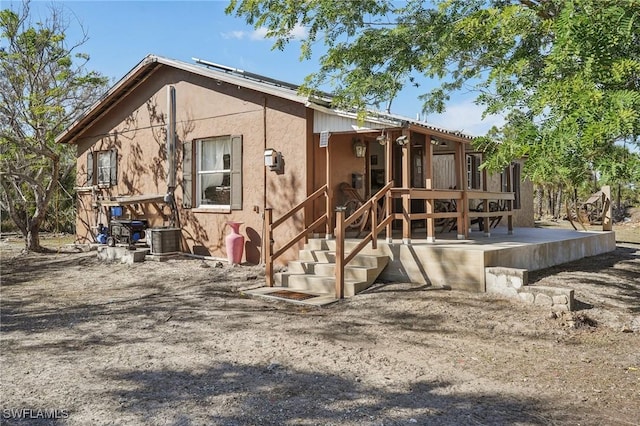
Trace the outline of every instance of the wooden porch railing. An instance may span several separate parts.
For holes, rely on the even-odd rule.
[[[508,229],[511,233],[513,229],[512,222],[513,210],[511,205],[516,196],[511,192],[498,192],[476,191],[448,190],[411,188],[392,188],[390,197],[397,199],[409,196],[410,200],[424,200],[426,204],[426,213],[420,213],[402,212],[393,214],[394,218],[405,221],[405,229],[409,229],[411,220],[426,220],[428,237],[433,237],[433,220],[440,219],[456,219],[456,226],[460,235],[461,231],[464,236],[468,238],[468,225],[470,220],[476,218],[491,218],[500,216],[508,218]],[[455,211],[436,211],[436,201],[452,202],[455,206]],[[489,206],[489,200],[506,201],[505,210],[490,211]],[[469,209],[469,200],[484,200],[484,211],[474,211]],[[484,225],[488,226],[488,221],[484,221]]]
[[[345,218],[345,210],[341,207],[336,208],[334,233],[336,241],[335,267],[335,298],[344,298],[344,276],[345,266],[370,243],[373,249],[377,248],[378,235],[386,228],[387,240],[391,240],[391,222],[397,219],[403,221],[405,230],[410,229],[412,220],[426,220],[428,237],[433,231],[433,221],[437,219],[456,219],[458,233],[463,232],[467,236],[470,220],[474,218],[490,218],[499,216],[508,218],[508,231],[512,233],[512,225],[514,193],[410,188],[393,188],[393,182],[390,182],[349,216]],[[280,247],[274,252],[274,229],[284,223],[300,210],[308,206],[323,195],[327,201],[329,196],[327,185],[324,185],[280,218],[274,221],[271,208],[265,209],[265,236],[267,243],[265,248],[266,280],[268,286],[274,286],[273,266],[276,259],[322,224],[326,226],[327,236],[331,234],[328,209],[311,224]],[[346,228],[363,217],[370,217],[370,230],[349,253],[345,253]],[[394,212],[392,199],[404,198],[425,200],[427,213]],[[436,201],[449,201],[456,205],[456,211],[436,212]],[[489,200],[506,201],[506,210],[489,211]],[[470,211],[469,200],[484,200],[484,211]],[[484,231],[488,234],[489,220],[484,220]],[[381,199],[385,205],[380,209],[378,205]]]
[[[486,236],[490,234],[490,223],[489,218],[502,217],[507,217],[508,223],[508,232],[510,235],[513,231],[513,202],[515,199],[515,194],[512,192],[505,192],[467,191],[468,198],[471,199],[483,200],[483,211],[469,211],[469,218],[486,218],[483,222],[483,230]],[[490,206],[490,200],[507,202],[502,209],[491,211]]]
[[[265,237],[266,241],[265,250],[265,260],[266,268],[265,275],[267,285],[271,287],[274,285],[273,265],[275,260],[285,252],[301,240],[307,237],[310,232],[322,225],[327,225],[328,217],[326,209],[324,213],[311,224],[275,251],[273,250],[274,241],[273,237],[274,229],[285,222],[300,210],[312,204],[314,201],[322,196],[328,197],[327,185],[324,185],[288,212],[274,222],[273,217],[272,208],[265,209]]]
[[[378,235],[383,229],[387,228],[388,238],[390,238],[392,215],[386,214],[391,210],[387,208],[391,201],[389,196],[394,182],[389,182],[379,191],[347,218],[345,218],[345,209],[340,207],[336,208],[336,227],[335,234],[336,242],[335,265],[335,292],[336,298],[342,299],[344,296],[344,273],[345,265],[351,261],[370,241],[373,249],[377,248],[377,239]],[[360,242],[347,254],[344,247],[347,227],[357,221],[362,217],[367,217],[371,218],[370,232],[362,238]],[[379,216],[378,202],[384,199],[384,205],[382,210],[383,214]]]
[[[410,238],[410,223],[414,220],[426,220],[427,238],[434,238],[435,228],[434,221],[438,219],[456,219],[457,229],[464,229],[465,215],[467,208],[467,203],[465,197],[465,191],[448,189],[450,190],[429,189],[415,188],[393,188],[391,196],[396,199],[407,197],[411,200],[424,200],[426,208],[424,213],[413,213],[406,211],[394,214],[393,218],[403,220],[403,238]],[[445,202],[449,202],[455,205],[455,211],[438,211],[436,201]]]

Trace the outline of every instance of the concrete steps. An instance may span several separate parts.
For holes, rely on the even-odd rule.
[[[313,239],[300,251],[299,260],[289,262],[287,272],[276,273],[274,277],[276,285],[295,290],[331,294],[335,292],[335,240]],[[357,254],[345,267],[345,284],[344,293],[345,297],[351,297],[371,286],[389,262],[389,257],[385,255]],[[346,252],[357,243],[345,243]]]

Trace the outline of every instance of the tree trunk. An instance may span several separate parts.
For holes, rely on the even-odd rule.
[[[621,185],[619,182],[617,190],[617,203],[616,201],[618,211],[620,212],[621,210]]]
[[[543,199],[544,190],[542,185],[538,185],[536,186],[535,197],[535,206],[537,214],[537,219],[539,220],[542,218],[543,214],[543,203],[544,197]]]
[[[25,248],[27,252],[32,251],[37,252],[41,252],[42,250],[39,239],[39,222],[37,226],[30,226],[28,231],[25,237]]]
[[[560,206],[562,205],[563,187],[563,186],[564,185],[560,184],[558,186],[558,190],[556,194],[554,217],[556,219],[560,219],[561,214],[561,210]]]

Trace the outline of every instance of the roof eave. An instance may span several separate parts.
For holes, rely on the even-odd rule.
[[[311,95],[306,97],[300,95],[290,88],[284,88],[276,85],[272,87],[259,81],[225,72],[154,55],[148,55],[114,85],[96,102],[84,112],[63,132],[56,137],[56,143],[75,143],[77,139],[91,124],[109,111],[120,101],[127,92],[133,90],[162,65],[178,69],[204,77],[211,78],[251,90],[299,103],[306,107],[330,114],[348,118],[357,119],[357,114],[351,111],[347,111],[331,108],[331,99],[324,96]],[[474,137],[458,132],[444,129],[425,123],[415,121],[405,117],[368,110],[366,116],[366,120],[379,125],[383,128],[410,126],[419,131],[426,131],[463,142],[470,142]]]
[[[74,143],[76,138],[90,123],[98,118],[114,104],[118,102],[121,95],[129,87],[135,87],[137,82],[149,71],[156,68],[160,65],[164,65],[209,78],[214,78],[229,84],[234,84],[245,88],[292,101],[303,105],[307,103],[308,98],[303,97],[292,91],[287,91],[277,87],[271,88],[257,82],[222,72],[211,70],[198,65],[189,64],[153,55],[148,55],[129,72],[108,90],[103,96],[84,112],[60,134],[55,139],[55,143]]]
[[[152,55],[148,55],[141,61],[128,73],[116,83],[91,106],[78,117],[61,133],[55,139],[55,143],[75,143],[74,138],[85,127],[99,116],[101,111],[107,108],[111,105],[124,89],[142,75],[149,70],[150,66],[158,63],[158,57]]]

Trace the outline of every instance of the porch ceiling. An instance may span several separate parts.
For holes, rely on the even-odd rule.
[[[452,131],[436,127],[423,122],[411,121],[406,118],[392,115],[381,115],[377,113],[370,114],[363,120],[359,120],[355,113],[334,110],[314,105],[307,105],[314,110],[314,133],[319,133],[323,131],[328,131],[333,134],[348,133],[378,133],[384,129],[389,130],[395,130],[408,129],[414,132],[437,137],[444,140],[461,143],[470,144],[474,137],[458,131]]]

